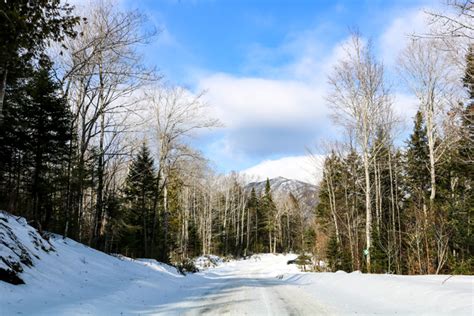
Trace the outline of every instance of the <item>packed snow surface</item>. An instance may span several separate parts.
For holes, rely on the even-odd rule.
[[[203,257],[197,261],[206,265],[206,259],[217,263],[199,273],[183,276],[176,272],[174,268],[149,259],[133,260],[128,258],[110,256],[68,239],[53,236],[49,242],[55,251],[38,251],[30,241],[29,227],[26,222],[9,220],[11,230],[27,250],[35,251],[32,267],[25,266],[21,275],[26,284],[14,285],[0,281],[0,315],[66,315],[93,314],[97,315],[176,314],[292,315],[339,314],[380,314],[473,315],[474,276],[416,276],[370,275],[359,273],[301,273],[295,265],[287,265],[287,260],[294,259],[296,255],[279,255],[265,254],[253,256],[247,260],[238,260],[223,262],[216,257]],[[0,246],[0,255],[8,252]]]

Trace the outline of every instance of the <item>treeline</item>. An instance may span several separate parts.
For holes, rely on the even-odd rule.
[[[457,21],[440,14],[432,14],[432,34],[414,38],[400,55],[398,74],[405,86],[417,98],[418,108],[411,133],[402,146],[396,144],[399,123],[393,111],[392,96],[384,83],[384,66],[374,58],[370,44],[364,41],[355,33],[346,48],[346,55],[335,67],[329,80],[331,89],[328,99],[334,113],[335,121],[345,131],[346,141],[328,146],[328,154],[325,160],[318,209],[318,256],[327,260],[331,270],[361,270],[370,272],[407,274],[474,273],[474,197],[473,192],[474,124],[474,48],[472,41],[472,2],[452,2]]]
[[[245,186],[245,179],[235,173],[227,176],[214,175],[201,161],[183,160],[176,165],[168,176],[167,183],[162,196],[156,196],[157,186],[160,182],[155,163],[146,144],[143,144],[137,154],[133,158],[124,186],[123,195],[115,213],[110,215],[109,222],[110,232],[106,235],[110,238],[108,251],[117,252],[136,257],[153,257],[165,261],[179,262],[201,254],[213,254],[243,256],[261,252],[310,251],[312,246],[311,230],[306,229],[298,202],[292,195],[280,197],[275,202],[267,179],[266,191],[260,195]]]
[[[155,69],[144,64],[140,52],[158,33],[142,13],[135,11],[121,12],[112,1],[89,2],[86,13],[58,1],[1,1],[2,20],[0,71],[2,82],[0,92],[0,208],[25,217],[41,231],[55,232],[107,252],[178,262],[190,257],[208,253],[242,255],[264,251],[299,251],[308,246],[297,200],[292,196],[280,198],[275,203],[269,189],[261,196],[245,189],[245,181],[236,175],[220,176],[214,174],[206,160],[187,143],[195,131],[219,126],[219,122],[207,116],[202,94],[194,94],[183,88],[163,84],[161,76]]]

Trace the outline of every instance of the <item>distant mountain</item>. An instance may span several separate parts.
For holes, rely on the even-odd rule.
[[[275,199],[288,197],[291,192],[296,197],[303,209],[303,214],[306,219],[311,219],[314,217],[314,213],[318,200],[319,187],[315,185],[297,180],[278,177],[277,178],[269,179],[271,192]],[[257,195],[261,195],[265,193],[266,180],[264,181],[249,183],[246,187],[247,190],[255,189]]]

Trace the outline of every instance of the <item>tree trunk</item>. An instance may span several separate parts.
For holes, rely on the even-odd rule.
[[[104,158],[105,154],[104,149],[105,127],[105,115],[104,92],[104,82],[102,64],[102,56],[100,56],[99,67],[99,103],[100,123],[99,148],[98,167],[97,171],[98,175],[97,202],[96,203],[96,214],[94,226],[94,230],[92,236],[93,240],[93,246],[98,248],[98,243],[102,228],[103,207],[104,175]]]
[[[8,72],[7,67],[7,63],[5,62],[0,73],[0,126],[3,125],[3,117],[4,117],[3,113],[3,109],[5,94],[6,91],[7,77]]]
[[[366,219],[366,248],[368,252],[366,257],[367,271],[369,274],[371,271],[371,252],[370,254],[371,246],[372,220],[371,207],[371,196],[370,177],[369,162],[369,158],[367,152],[364,152],[364,163],[365,181],[365,185]]]

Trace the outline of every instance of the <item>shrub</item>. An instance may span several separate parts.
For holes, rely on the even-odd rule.
[[[176,266],[178,272],[184,275],[187,273],[194,273],[199,272],[199,270],[195,265],[193,261],[189,259],[185,259]]]

